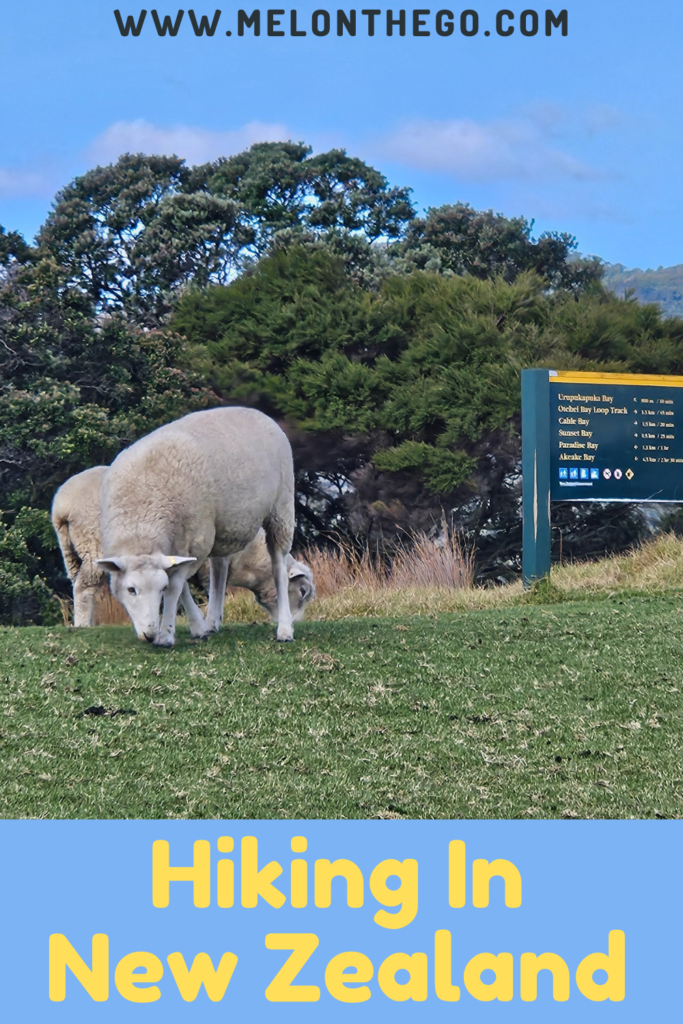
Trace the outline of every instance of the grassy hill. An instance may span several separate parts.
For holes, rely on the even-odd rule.
[[[318,602],[317,618],[299,625],[295,644],[275,644],[271,624],[233,623],[208,642],[193,642],[183,630],[177,647],[169,652],[141,644],[128,626],[75,630],[36,627],[0,630],[0,814],[7,817],[223,817],[227,818],[392,817],[680,817],[683,813],[683,544],[669,536],[625,558],[555,570],[552,583],[524,596],[517,587],[424,594],[417,607],[408,608],[409,594],[363,594],[361,587]]]

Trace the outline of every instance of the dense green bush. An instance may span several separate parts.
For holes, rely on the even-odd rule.
[[[583,290],[551,287],[537,272],[519,273],[511,280],[418,271],[386,276],[375,290],[364,288],[345,272],[343,259],[328,251],[293,245],[262,260],[251,272],[229,286],[190,293],[179,303],[171,324],[187,341],[181,360],[227,400],[256,405],[289,424],[301,473],[303,517],[325,533],[326,522],[351,531],[385,543],[398,531],[429,528],[441,520],[442,509],[474,538],[485,574],[498,575],[514,570],[520,543],[520,370],[526,366],[662,373],[683,371],[683,322],[662,317],[658,309],[615,298],[592,279]],[[644,525],[631,508],[609,509],[560,507],[557,514],[566,554],[598,553],[630,543],[643,533]]]
[[[7,526],[0,514],[0,625],[11,625],[31,623],[51,624],[62,621],[59,603],[44,578],[45,568],[57,545],[49,515],[43,510],[23,508],[13,518],[12,526]]]

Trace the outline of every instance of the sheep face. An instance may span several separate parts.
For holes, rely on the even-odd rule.
[[[289,580],[288,588],[289,600],[293,621],[300,621],[303,617],[307,605],[315,596],[315,589],[311,569],[303,563],[296,561],[290,567],[288,572]]]
[[[129,615],[138,638],[150,642],[158,642],[160,633],[160,622],[161,608],[165,593],[169,590],[176,568],[184,563],[197,561],[193,558],[158,554],[137,556],[118,556],[98,560],[98,564],[110,574],[110,588],[114,596],[125,608]]]
[[[311,569],[303,563],[294,560],[288,570],[288,591],[289,603],[293,621],[297,622],[303,618],[307,604],[315,597],[315,589]],[[267,590],[255,593],[258,603],[266,610],[273,621],[277,621],[277,598],[274,585]]]

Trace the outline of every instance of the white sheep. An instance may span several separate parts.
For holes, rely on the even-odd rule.
[[[120,453],[102,479],[101,518],[103,557],[96,563],[109,573],[112,593],[126,608],[138,636],[161,646],[172,646],[175,639],[175,622],[178,604],[187,580],[206,559],[210,558],[211,584],[206,621],[195,607],[198,618],[189,618],[194,635],[220,628],[230,557],[245,549],[264,527],[277,596],[277,640],[293,640],[292,615],[289,604],[286,559],[291,547],[294,525],[294,479],[291,449],[286,436],[273,420],[253,409],[234,407],[195,412],[156,430]]]
[[[56,492],[52,506],[52,519],[62,553],[66,570],[72,583],[75,627],[93,626],[96,594],[107,583],[107,574],[96,563],[102,556],[100,520],[100,492],[102,479],[107,467],[98,465],[69,478]],[[261,529],[254,540],[242,551],[229,559],[227,587],[248,588],[275,622],[277,616],[277,599],[271,561],[266,544],[265,530]],[[293,621],[299,621],[303,616],[306,606],[316,596],[311,569],[306,564],[287,554],[288,592]],[[181,594],[181,602],[188,618],[194,622],[197,618],[192,609],[194,603],[188,584]],[[199,636],[204,634],[205,626],[202,618]]]

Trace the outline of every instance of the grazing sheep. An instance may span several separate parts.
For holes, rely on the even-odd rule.
[[[107,467],[97,466],[76,475],[65,482],[56,492],[52,507],[52,519],[73,590],[75,627],[93,626],[96,593],[106,582],[106,573],[96,563],[102,556],[100,520],[100,492],[102,480]],[[270,557],[267,549],[265,531],[261,529],[254,540],[243,550],[229,560],[227,586],[252,590],[258,603],[277,621],[277,598]],[[302,618],[307,604],[316,596],[311,569],[287,554],[286,563],[289,583],[288,588],[290,609],[295,622]],[[198,635],[205,635],[206,629],[203,617],[195,605],[188,584],[181,594],[181,602],[189,620],[195,623],[200,616]]]
[[[265,531],[261,529],[254,540],[243,550],[229,559],[227,587],[240,587],[252,590],[258,603],[267,611],[273,621],[277,621],[277,596],[271,561],[266,541]],[[315,589],[312,571],[308,565],[287,554],[286,563],[288,579],[289,604],[294,622],[300,621],[304,614],[306,606],[315,596]]]
[[[173,646],[177,607],[187,580],[208,557],[212,580],[205,624],[197,607],[189,623],[195,635],[220,628],[230,558],[250,544],[264,527],[277,596],[277,640],[293,640],[292,615],[289,604],[286,556],[290,551],[294,526],[294,479],[291,449],[287,438],[274,421],[254,409],[234,407],[195,412],[152,432],[118,455],[104,477],[101,494],[101,519],[103,554],[97,563],[110,574],[111,593],[126,607],[138,637],[162,646]]]

